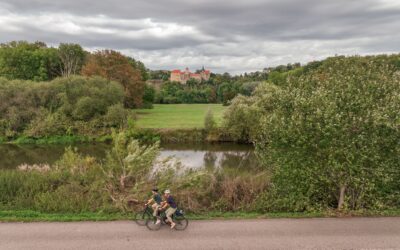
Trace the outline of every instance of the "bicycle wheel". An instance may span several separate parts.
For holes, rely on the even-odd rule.
[[[138,224],[140,226],[145,226],[146,224],[146,220],[147,222],[150,218],[151,220],[151,215],[145,212],[140,212],[142,213],[138,213],[135,215],[135,219],[134,219],[137,225]]]
[[[186,229],[189,223],[189,222],[183,215],[181,216],[174,216],[173,220],[174,222],[175,224],[176,222],[175,229],[181,231],[182,231]]]
[[[157,221],[157,217],[152,216],[154,217],[150,218],[146,221],[146,227],[150,230],[155,231],[160,229],[162,224],[162,222],[156,223]]]

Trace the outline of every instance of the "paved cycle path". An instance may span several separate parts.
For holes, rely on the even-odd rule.
[[[60,223],[56,222],[42,223],[0,223],[0,249],[27,249],[31,250],[58,249],[116,249],[120,250],[127,249],[223,249],[361,249],[400,249],[400,217],[396,218],[385,217],[387,218],[325,218],[303,219],[271,219],[249,220],[225,220],[191,221],[187,230],[183,232],[172,230],[165,226],[156,232],[150,231],[145,227],[141,227],[130,221],[100,222],[70,222]]]

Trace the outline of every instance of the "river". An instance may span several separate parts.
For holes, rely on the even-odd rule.
[[[236,144],[232,143],[223,143],[219,144],[162,144],[160,152],[159,159],[164,159],[168,157],[175,157],[187,168],[193,168],[195,169],[204,167],[211,168],[231,167],[238,168],[251,168],[257,166],[257,161],[255,156],[253,147],[249,145]],[[4,144],[0,146],[0,169],[13,169],[22,164],[37,164],[44,163],[51,164],[58,160],[64,152],[66,145],[24,145]],[[76,148],[82,154],[92,156],[100,160],[104,159],[108,150],[110,150],[111,145],[103,143],[88,143],[84,144],[71,145]]]

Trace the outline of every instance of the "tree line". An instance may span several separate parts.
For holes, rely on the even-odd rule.
[[[31,43],[24,41],[13,41],[0,45],[0,76],[10,80],[15,80],[50,81],[58,77],[66,78],[74,75],[93,76],[98,75],[110,81],[117,81],[123,88],[124,92],[123,103],[126,108],[137,108],[142,107],[144,103],[153,101],[143,99],[145,84],[144,82],[147,78],[147,71],[143,63],[114,50],[103,50],[92,52],[85,51],[79,44],[65,43],[61,43],[57,48],[48,46],[42,42],[37,42]]]
[[[261,82],[224,82],[219,84],[211,81],[201,83],[194,80],[190,80],[185,84],[174,82],[165,82],[158,91],[155,91],[154,102],[163,104],[184,103],[223,103],[224,105],[228,105],[230,100],[239,94],[250,96],[255,88]]]
[[[43,42],[12,41],[12,42],[0,44],[0,76],[10,80],[50,81],[58,77],[69,77],[73,75],[93,76],[97,75],[120,83],[124,90],[123,101],[125,108],[151,108],[153,103],[222,103],[226,105],[237,95],[250,95],[255,88],[260,82],[268,80],[279,81],[284,73],[300,67],[299,63],[284,65],[268,68],[260,72],[245,73],[241,75],[232,76],[228,73],[218,74],[212,73],[209,81],[198,82],[192,78],[184,85],[169,82],[170,71],[164,70],[148,70],[142,62],[113,50],[102,50],[91,52],[84,50],[79,44],[69,43],[62,43],[57,47],[50,47]],[[162,88],[155,88],[149,84],[144,83],[149,79],[163,80]]]
[[[259,84],[266,81],[270,81],[277,82],[281,81],[286,74],[297,69],[302,68],[300,63],[289,64],[266,68],[262,71],[253,72],[232,76],[228,73],[218,74],[212,73],[209,80],[200,82],[193,79],[188,80],[186,84],[181,84],[177,82],[169,82],[169,71],[164,71],[160,70],[154,71],[149,71],[149,79],[161,80],[165,82],[158,89],[154,89],[155,94],[154,101],[156,103],[166,104],[173,103],[221,103],[225,105],[228,105],[232,99],[239,95],[250,96]],[[309,67],[308,65],[304,67]]]

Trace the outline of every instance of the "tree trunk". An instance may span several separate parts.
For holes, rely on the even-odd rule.
[[[125,189],[125,182],[126,176],[120,176],[120,186],[122,193]]]
[[[340,193],[339,197],[338,206],[337,208],[339,211],[342,210],[344,203],[345,195],[346,187],[347,186],[344,185],[340,186]]]

